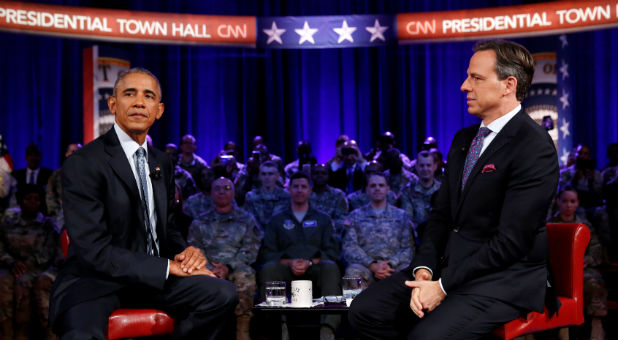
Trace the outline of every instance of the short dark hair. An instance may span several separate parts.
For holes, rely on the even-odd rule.
[[[375,171],[371,171],[366,174],[366,180],[367,184],[369,183],[369,179],[374,176],[382,177],[387,183],[388,185],[388,180],[386,174],[383,172]]]
[[[296,171],[290,178],[289,185],[291,186],[294,180],[299,179],[306,179],[311,187],[313,186],[311,179],[309,175],[303,171]]]
[[[25,153],[27,156],[30,155],[34,155],[41,156],[42,154],[38,146],[38,145],[33,142],[26,147]]]
[[[160,83],[157,77],[150,71],[144,68],[140,67],[135,67],[126,71],[122,71],[119,73],[117,78],[114,84],[113,91],[113,96],[116,97],[117,93],[117,87],[120,81],[125,77],[130,74],[140,73],[141,74],[145,74],[151,76],[156,82],[158,87],[159,93],[159,100],[161,101],[163,97],[162,96],[162,91]]]
[[[33,184],[24,184],[19,186],[18,185],[18,189],[15,195],[18,203],[21,204],[27,195],[34,193],[36,193],[41,201],[45,199],[45,194],[43,190],[40,186]]]
[[[531,84],[534,73],[534,59],[528,50],[521,45],[514,42],[502,40],[491,40],[477,43],[473,48],[474,52],[490,50],[494,51],[496,55],[496,62],[495,71],[501,81],[511,76],[515,77],[517,81],[516,97],[519,102],[523,101],[526,95],[527,91]]]
[[[557,196],[556,196],[559,200],[564,192],[572,191],[578,194],[577,190],[572,185],[568,184],[564,185],[559,186]]]
[[[273,161],[269,160],[267,161],[265,161],[260,164],[259,167],[260,170],[265,167],[271,167],[276,169],[277,170],[278,170],[278,166]]]

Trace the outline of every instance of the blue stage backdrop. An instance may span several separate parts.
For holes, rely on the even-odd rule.
[[[272,153],[281,155],[287,162],[295,159],[295,142],[300,139],[310,140],[319,161],[325,161],[333,154],[335,137],[343,133],[358,141],[363,151],[367,151],[381,131],[390,130],[395,134],[401,150],[413,157],[425,137],[431,135],[438,139],[442,153],[446,153],[454,133],[462,127],[478,121],[466,113],[465,96],[458,90],[465,76],[473,42],[423,44],[349,49],[283,50],[135,44],[107,44],[98,42],[124,51],[133,66],[144,66],[159,76],[162,83],[166,113],[151,131],[155,146],[162,148],[168,142],[178,143],[182,134],[191,133],[198,138],[198,153],[210,161],[227,140],[235,140],[240,147],[242,159],[246,158],[253,135],[263,135]],[[40,145],[44,154],[43,165],[55,168],[60,165],[61,148],[68,142],[82,139],[82,51],[96,42],[0,32],[0,70],[0,100],[4,105],[0,114],[0,130],[18,168],[25,167],[24,149],[31,141]],[[571,127],[573,143],[587,142],[595,149],[598,166],[604,165],[606,144],[618,139],[618,29],[567,35],[571,52],[569,70],[574,83],[570,100],[574,115]],[[260,17],[283,16],[390,14],[406,12],[433,11],[515,5],[523,1],[337,1],[327,0],[305,1],[101,1],[49,1],[38,2],[69,5],[162,12],[256,16]],[[534,51],[538,39],[519,40]]]

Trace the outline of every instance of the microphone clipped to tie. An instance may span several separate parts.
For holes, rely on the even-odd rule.
[[[153,179],[160,179],[162,176],[160,167],[156,167],[153,172],[150,173],[150,177]]]

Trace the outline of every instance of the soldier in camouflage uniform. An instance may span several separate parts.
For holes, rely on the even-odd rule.
[[[330,216],[335,225],[335,232],[338,238],[340,238],[343,230],[343,223],[348,212],[348,203],[344,192],[339,189],[328,186],[328,168],[323,164],[316,164],[311,171],[311,175],[313,183],[312,192],[309,199],[309,202],[312,207]]]
[[[236,285],[240,303],[236,307],[235,312],[237,316],[237,339],[249,340],[249,326],[253,304],[253,300],[256,290],[256,283],[255,272],[251,266],[256,259],[260,245],[260,230],[253,216],[235,205],[233,201],[235,191],[232,183],[229,179],[221,177],[213,182],[212,191],[215,208],[195,218],[189,228],[188,243],[201,249],[208,261],[207,267],[219,278],[231,281]]]
[[[57,273],[55,269],[51,267],[60,257],[58,243],[59,236],[52,218],[44,217],[40,210],[44,195],[39,187],[29,184],[23,186],[18,193],[18,201],[20,205],[20,213],[5,216],[0,223],[0,297],[0,331],[5,338],[27,339],[32,319],[37,321],[38,326],[47,330],[47,334],[51,334],[48,327],[49,298],[52,285]]]
[[[379,160],[387,170],[385,172],[388,184],[392,192],[399,198],[402,191],[408,183],[414,183],[419,180],[416,175],[404,168],[400,155],[401,154],[396,148],[391,148],[390,150],[383,152],[379,159]]]
[[[348,195],[347,198],[349,206],[349,212],[350,212],[365,205],[370,203],[370,199],[366,192],[366,182],[365,186],[361,189],[354,192]],[[377,161],[373,160],[367,164],[364,170],[366,177],[369,173],[376,172],[383,172],[383,168],[382,164]],[[392,205],[397,205],[397,198],[393,192],[389,190],[387,197],[387,202]]]
[[[561,188],[556,201],[559,208],[558,213],[548,222],[565,223],[581,223],[589,226],[591,237],[584,258],[584,308],[587,314],[592,317],[591,324],[591,339],[604,339],[605,333],[602,325],[601,318],[607,315],[607,298],[608,292],[603,279],[600,273],[596,268],[602,263],[603,254],[601,245],[595,232],[595,228],[583,217],[576,215],[576,210],[579,205],[578,193],[572,186],[566,186]]]
[[[46,195],[45,197],[47,209],[47,215],[53,218],[58,228],[62,229],[64,226],[64,219],[61,204],[61,196],[62,192],[61,185],[61,179],[62,167],[53,172],[48,181],[46,188]],[[79,143],[69,143],[65,151],[64,158],[65,160],[76,151],[83,146]]]
[[[408,215],[402,210],[388,204],[386,200],[387,193],[389,189],[384,175],[379,173],[370,173],[368,177],[368,184],[367,191],[371,200],[370,204],[353,211],[346,220],[342,249],[343,258],[347,262],[346,275],[361,276],[365,287],[377,280],[384,279],[397,270],[403,270],[410,262],[413,256],[413,250],[411,244],[413,240],[412,230],[413,226]]]
[[[190,173],[178,165],[178,147],[172,143],[168,143],[165,148],[165,151],[168,156],[174,165],[175,163],[174,176],[175,184],[181,189],[182,199],[185,200],[192,195],[196,194],[198,190],[195,180]]]
[[[435,179],[434,175],[438,165],[433,156],[429,151],[421,151],[417,156],[415,165],[419,180],[416,182],[410,182],[403,190],[400,198],[401,208],[407,212],[416,228],[416,241],[418,243],[426,222],[428,220],[431,207],[431,200],[432,196],[440,187],[441,183]]]
[[[244,208],[254,216],[263,230],[272,216],[289,208],[290,202],[290,197],[289,193],[277,185],[280,175],[275,164],[269,161],[260,164],[259,176],[261,183],[261,187],[250,191],[246,195]]]
[[[195,218],[204,213],[212,209],[214,206],[213,198],[211,196],[211,188],[214,177],[214,173],[210,167],[207,167],[202,170],[200,182],[202,187],[202,191],[187,198],[183,203],[183,213],[192,218]]]

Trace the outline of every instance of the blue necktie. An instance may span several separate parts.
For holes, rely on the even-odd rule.
[[[156,234],[151,224],[149,216],[150,209],[149,208],[148,189],[146,173],[146,153],[143,147],[139,147],[135,154],[136,166],[138,172],[139,184],[143,205],[145,209],[144,213],[145,217],[146,231],[146,248],[148,254],[158,256],[158,246],[156,240]]]
[[[478,160],[483,144],[484,138],[492,131],[485,127],[481,127],[472,142],[466,158],[465,164],[462,176],[462,184],[461,188],[463,189],[470,174],[472,169]]]

